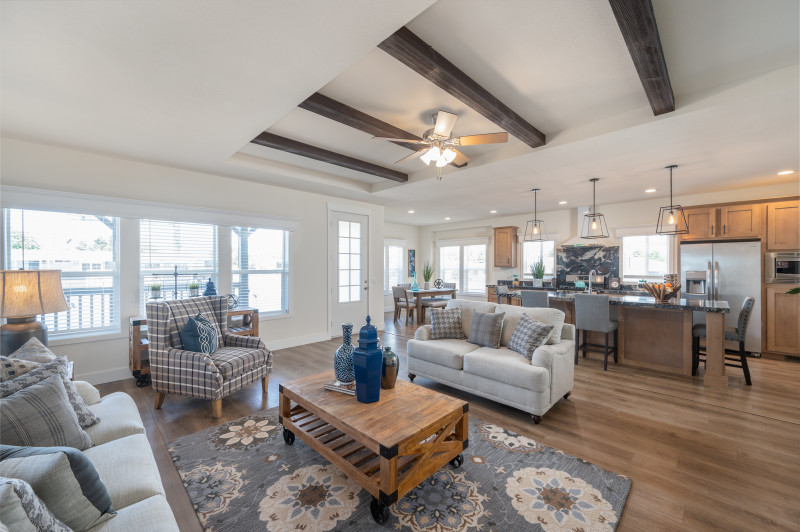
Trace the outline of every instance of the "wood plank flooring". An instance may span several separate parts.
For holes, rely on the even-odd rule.
[[[754,386],[746,387],[740,370],[730,367],[727,374],[738,376],[728,388],[706,389],[700,377],[690,378],[609,364],[609,371],[602,371],[602,359],[591,354],[576,367],[572,397],[555,405],[537,426],[521,411],[418,377],[414,383],[469,401],[471,415],[507,428],[632,479],[634,483],[618,530],[667,530],[798,530],[800,526],[800,364],[760,358],[749,362]],[[276,352],[266,400],[258,382],[223,400],[223,419],[212,420],[210,402],[168,395],[161,410],[153,410],[154,394],[151,387],[136,388],[133,378],[98,386],[103,395],[121,390],[134,397],[144,422],[170,504],[183,531],[202,530],[165,447],[166,442],[278,404],[278,384],[331,367],[333,354],[340,342],[332,340]],[[401,378],[406,378],[405,344],[417,327],[394,324],[388,312],[382,340],[401,357]]]

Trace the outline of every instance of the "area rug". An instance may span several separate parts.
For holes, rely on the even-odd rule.
[[[469,446],[463,453],[465,460],[458,469],[448,464],[390,507],[390,519],[381,526],[373,520],[370,510],[371,495],[298,438],[292,446],[284,443],[276,407],[173,441],[167,447],[203,528],[217,532],[240,531],[331,531],[408,530],[426,532],[476,531],[563,530],[603,531],[616,529],[631,487],[631,480],[495,425],[471,418],[469,430]]]

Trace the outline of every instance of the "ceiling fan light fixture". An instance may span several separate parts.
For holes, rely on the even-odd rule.
[[[438,161],[441,155],[440,149],[436,146],[432,146],[426,153],[422,155],[420,159],[428,165],[435,160]]]
[[[445,160],[445,164],[449,164],[456,158],[457,154],[457,152],[453,149],[448,147],[442,152],[442,156],[440,157]]]
[[[592,209],[584,215],[580,237],[584,239],[595,239],[608,238],[609,234],[604,215],[596,210],[596,183],[600,178],[593,178],[589,181],[593,183],[593,198]]]
[[[672,172],[678,165],[670,165],[665,168],[670,170],[670,205],[660,208],[656,232],[662,235],[670,235],[685,234],[689,233],[688,224],[682,206],[673,204]]]

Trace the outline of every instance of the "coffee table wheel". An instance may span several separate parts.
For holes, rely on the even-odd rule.
[[[449,462],[454,468],[458,468],[459,467],[463,464],[464,460],[464,458],[463,454],[460,454],[457,456]]]
[[[286,428],[283,428],[283,438],[286,444],[291,445],[294,443],[295,439],[295,434]]]
[[[370,510],[375,522],[382,525],[387,521],[390,515],[389,507],[380,502],[379,500],[373,497],[370,506]]]

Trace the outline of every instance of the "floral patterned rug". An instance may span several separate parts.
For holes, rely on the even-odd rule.
[[[379,526],[370,513],[371,495],[298,438],[292,446],[284,443],[275,408],[181,438],[166,445],[202,525],[208,531],[331,531],[408,530],[430,532],[472,531],[563,530],[604,531],[616,528],[631,487],[630,479],[473,417],[470,422],[469,446],[464,452],[464,462],[457,470],[448,464],[390,507],[389,521]]]

